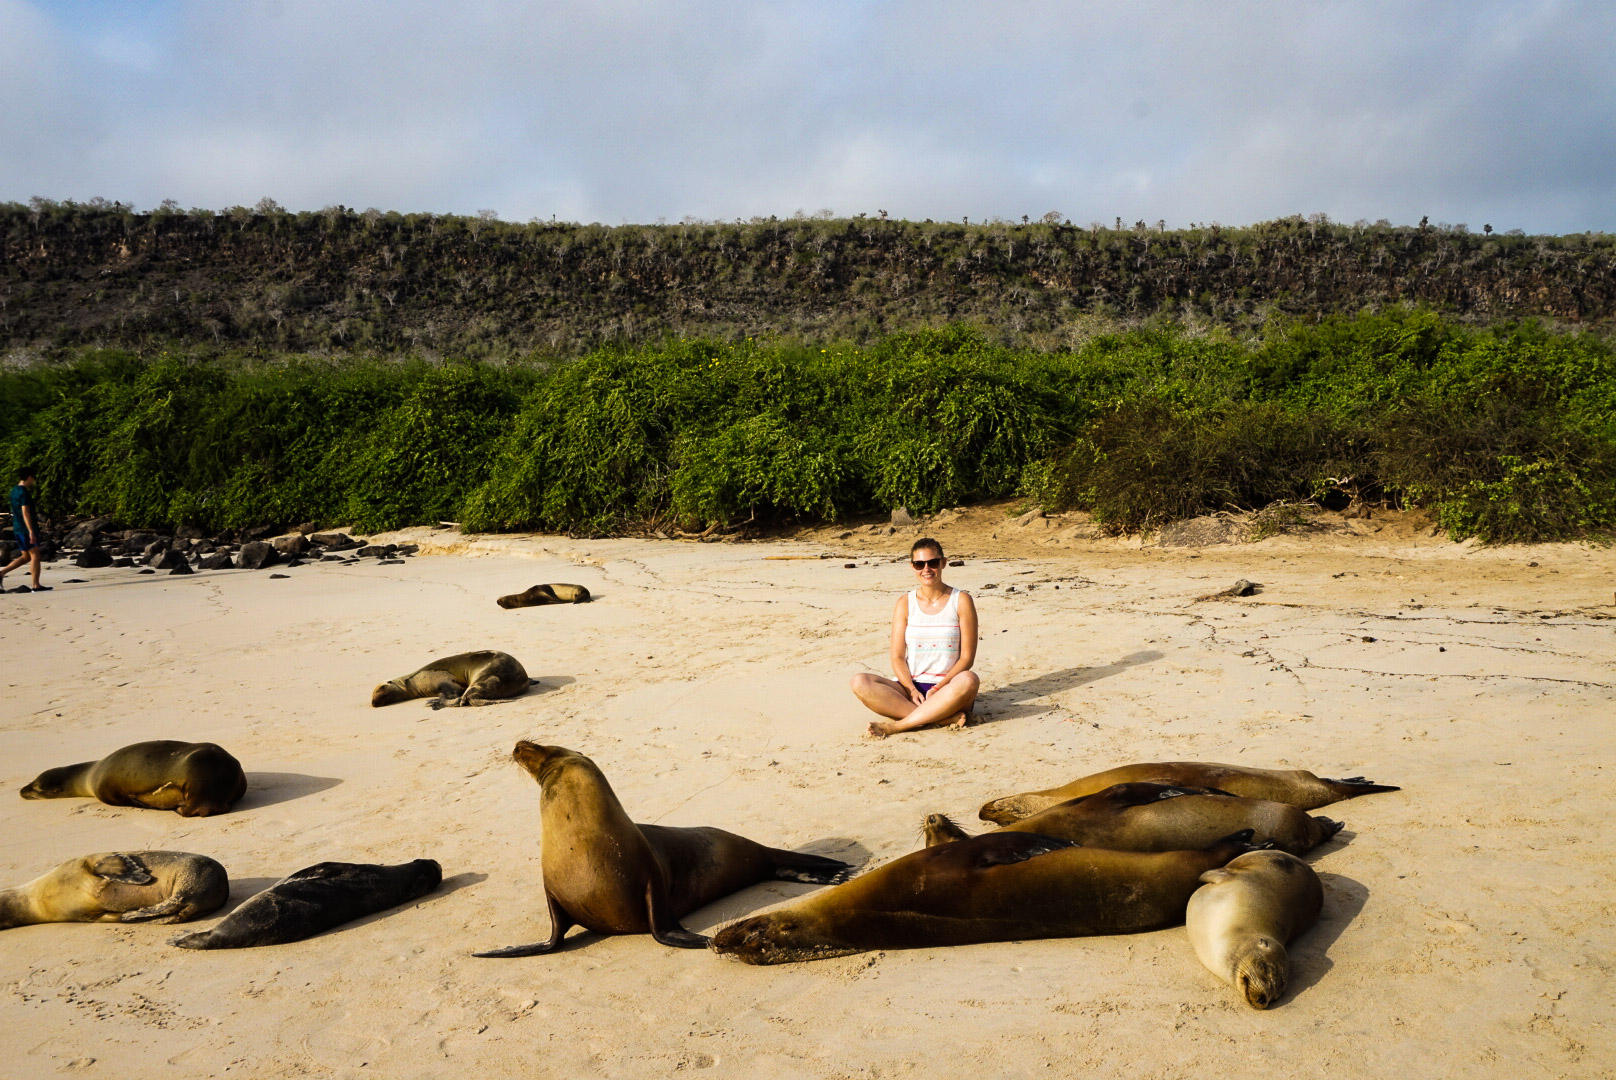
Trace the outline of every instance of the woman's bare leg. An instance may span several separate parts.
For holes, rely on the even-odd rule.
[[[870,734],[882,737],[939,723],[950,722],[958,726],[963,726],[966,716],[978,693],[979,679],[974,672],[967,671],[961,673],[933,691],[921,705],[912,707],[905,715],[886,721],[872,721],[868,729]]]
[[[901,683],[872,674],[862,673],[851,678],[850,686],[853,692],[865,706],[880,715],[893,719],[903,719],[918,707],[909,697]]]

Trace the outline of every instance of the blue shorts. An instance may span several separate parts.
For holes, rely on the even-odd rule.
[[[24,531],[16,531],[17,543],[19,554],[26,553],[36,546],[30,536]]]
[[[913,680],[916,688],[924,697],[939,684],[931,682],[926,682],[918,680]]]

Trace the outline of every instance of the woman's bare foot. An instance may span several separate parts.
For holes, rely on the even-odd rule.
[[[867,735],[877,738],[884,738],[894,733],[898,730],[892,722],[879,720],[868,723]]]
[[[962,729],[972,723],[974,718],[972,713],[967,709],[958,713],[944,721],[946,726],[957,729]]]

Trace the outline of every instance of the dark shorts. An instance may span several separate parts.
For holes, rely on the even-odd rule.
[[[17,539],[16,541],[19,554],[26,553],[32,549],[35,545],[31,538],[26,532],[19,531],[16,533]]]
[[[913,681],[916,688],[924,697],[939,684],[931,682],[925,682],[917,679]]]

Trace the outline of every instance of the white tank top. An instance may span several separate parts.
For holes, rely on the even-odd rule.
[[[911,674],[917,681],[936,682],[959,660],[961,645],[961,631],[958,610],[959,589],[951,588],[949,597],[940,611],[934,614],[927,614],[921,609],[914,589],[908,593],[908,609],[905,635],[907,663]]]

